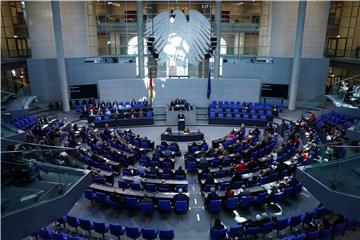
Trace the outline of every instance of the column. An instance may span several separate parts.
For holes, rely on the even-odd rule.
[[[219,78],[220,66],[220,56],[221,30],[221,2],[222,1],[218,0],[215,5],[215,34],[217,38],[217,46],[215,51],[214,60],[214,78],[217,79]]]
[[[70,110],[69,101],[68,84],[66,72],[66,68],[64,56],[63,39],[62,35],[62,31],[60,11],[60,2],[58,1],[51,1],[52,9],[53,21],[55,37],[56,52],[57,58],[57,63],[60,85],[60,89],[62,101],[63,109],[64,112],[69,112]]]
[[[306,9],[306,1],[299,1],[297,24],[295,41],[294,52],[291,80],[290,88],[289,107],[288,105],[289,110],[293,111],[296,107],[297,94],[298,88],[298,83],[300,70],[301,58],[302,47],[304,28]]]
[[[138,0],[136,5],[137,13],[137,26],[138,46],[138,58],[139,74],[139,78],[142,79],[144,78],[144,53],[143,26],[143,2],[140,0]]]

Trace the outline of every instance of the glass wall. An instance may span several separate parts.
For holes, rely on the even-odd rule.
[[[137,17],[136,2],[132,1],[123,1],[119,2],[107,1],[95,1],[99,54],[100,55],[130,55],[134,54],[133,48],[137,48],[137,41],[133,41],[137,36]],[[221,20],[222,34],[221,54],[234,55],[258,55],[259,33],[259,29],[262,6],[262,2],[258,1],[249,2],[245,1],[222,2]],[[214,34],[215,2],[211,1],[193,1],[189,2],[175,1],[144,1],[143,6],[143,16],[144,24],[163,11],[171,12],[175,10],[182,10],[186,16],[190,10],[196,10],[203,14],[210,22]],[[205,72],[205,68],[208,64],[208,60],[205,60],[197,66],[189,66],[186,60],[178,67],[180,74],[175,70],[176,75],[186,75],[199,77],[208,76]],[[173,64],[165,64],[157,67],[156,61],[146,50],[145,44],[145,55],[149,55],[150,59],[146,59],[145,68],[149,67],[146,63],[148,62],[152,64],[153,76],[158,77],[169,77],[174,71]]]
[[[359,58],[360,48],[360,5],[359,1],[332,1],[330,7],[328,20],[327,39],[325,52],[325,56],[332,57],[342,57]]]
[[[1,50],[2,58],[26,58],[30,56],[30,51],[28,45],[28,34],[26,22],[25,2],[15,1],[1,1],[1,13],[2,17],[1,24]]]

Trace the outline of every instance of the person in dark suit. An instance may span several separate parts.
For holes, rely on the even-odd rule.
[[[180,188],[179,187],[178,192],[175,196],[174,194],[174,204],[177,201],[189,201],[189,197],[185,194],[183,192],[182,188]]]
[[[210,184],[214,184],[214,176],[213,178],[212,174],[209,174],[206,180],[205,181],[205,185]]]
[[[185,119],[185,116],[181,110],[180,113],[178,115],[178,120],[183,119]]]
[[[216,218],[214,222],[214,224],[212,228],[212,230],[216,229],[214,230],[220,230],[225,228],[220,219],[218,218]]]
[[[213,200],[219,200],[220,198],[218,194],[216,192],[214,187],[211,187],[210,192],[207,197],[205,203],[206,201],[206,207],[210,201]]]
[[[175,171],[175,175],[179,175],[184,176],[187,174],[185,172],[182,168],[182,166],[178,166],[180,167]]]

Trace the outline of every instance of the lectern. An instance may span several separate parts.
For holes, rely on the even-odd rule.
[[[178,119],[178,131],[183,131],[185,128],[185,119]]]

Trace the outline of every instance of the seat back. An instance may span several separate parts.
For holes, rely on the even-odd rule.
[[[132,239],[135,239],[140,237],[141,233],[140,229],[136,227],[132,227],[126,226],[125,228],[126,236]]]
[[[102,234],[105,234],[108,230],[107,225],[106,227],[105,223],[93,222],[93,224],[95,232]]]
[[[124,229],[122,225],[114,224],[109,224],[109,229],[111,234],[118,237],[119,236],[123,235],[125,233]]]
[[[233,210],[237,208],[238,200],[238,198],[237,197],[234,197],[226,199],[225,205],[226,209]]]
[[[159,230],[159,236],[160,240],[170,240],[174,239],[174,231],[172,230]]]
[[[210,200],[208,206],[208,210],[212,213],[216,213],[220,212],[221,208],[222,202],[221,200]]]
[[[157,238],[158,232],[156,229],[147,229],[143,228],[141,229],[142,237],[147,240],[152,240]]]
[[[127,207],[133,209],[138,207],[138,199],[135,197],[125,197],[126,208]]]
[[[171,208],[171,201],[169,200],[159,200],[158,203],[158,208],[160,212],[170,212]]]
[[[66,216],[66,220],[68,224],[72,227],[77,228],[79,225],[80,224],[78,218],[71,216]]]
[[[146,203],[140,203],[140,211],[144,214],[152,214],[153,212],[153,204],[148,202],[144,202]]]
[[[188,211],[188,202],[186,201],[176,201],[175,204],[175,212],[180,213],[184,213]]]
[[[88,220],[83,219],[79,218],[80,227],[83,229],[88,231],[92,229],[92,223]]]
[[[211,236],[212,240],[222,240],[226,238],[226,229],[212,229],[211,234]]]

